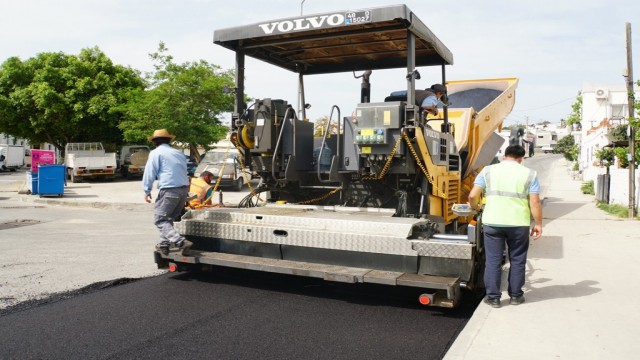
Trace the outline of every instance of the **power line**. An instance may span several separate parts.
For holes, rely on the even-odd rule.
[[[539,107],[535,108],[519,110],[515,111],[517,112],[521,112],[537,110],[546,108],[560,104],[569,100],[575,99],[575,95],[571,97],[567,98],[555,103]]]

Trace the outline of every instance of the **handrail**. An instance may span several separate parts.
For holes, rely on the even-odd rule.
[[[286,180],[286,177],[281,179],[277,178],[276,179],[275,170],[276,158],[278,149],[280,145],[280,143],[283,133],[287,119],[287,114],[294,109],[290,106],[289,105],[287,109],[285,112],[276,144],[276,145],[273,152],[272,161],[271,168],[272,166],[272,177],[275,181],[279,182],[280,181]],[[294,123],[295,121],[295,111],[293,114],[294,118]],[[295,140],[295,131],[293,135],[293,136]],[[295,127],[295,124],[291,125]]]
[[[338,115],[338,131],[336,145],[336,155],[333,156],[340,155],[340,129],[341,131],[340,122],[340,110],[337,105],[333,105],[327,123],[320,149],[316,162],[316,169],[318,181],[323,183],[332,182],[331,179],[323,180],[320,173],[321,162],[322,156],[326,142],[327,135],[330,128],[331,122],[333,115],[335,109],[337,109]],[[331,171],[333,164],[333,157],[330,168]]]

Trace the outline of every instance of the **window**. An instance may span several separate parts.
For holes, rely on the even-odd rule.
[[[627,108],[628,108],[627,104],[619,104],[615,105],[611,105],[611,111],[612,109],[611,118],[614,119],[623,119],[627,117],[628,113]]]

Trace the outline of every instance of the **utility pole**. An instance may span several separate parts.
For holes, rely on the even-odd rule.
[[[631,24],[626,22],[627,61],[627,74],[626,74],[628,97],[629,121],[629,147],[629,195],[628,218],[635,218],[636,213],[635,202],[635,139],[634,116],[635,108],[633,79],[632,60]]]

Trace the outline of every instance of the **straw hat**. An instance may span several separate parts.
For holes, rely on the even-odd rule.
[[[155,130],[152,136],[148,137],[149,142],[150,141],[153,141],[153,139],[160,138],[168,138],[171,140],[175,139],[175,135],[171,135],[166,129],[158,129],[160,130]]]

